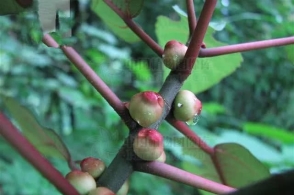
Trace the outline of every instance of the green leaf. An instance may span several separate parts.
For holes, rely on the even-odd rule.
[[[53,157],[62,158],[68,161],[71,159],[70,154],[67,148],[57,134],[51,129],[42,127],[38,122],[31,112],[26,108],[18,103],[17,101],[10,97],[6,96],[2,96],[4,104],[7,108],[10,113],[16,121],[20,127],[23,134],[34,146],[37,150],[45,156],[49,157]]]
[[[208,113],[216,115],[217,114],[224,114],[226,112],[226,108],[222,105],[215,102],[211,102],[209,103],[205,103],[201,105],[203,106],[202,110],[208,112]]]
[[[287,55],[288,59],[292,62],[292,65],[294,65],[294,45],[293,44],[291,45],[285,46],[285,48]]]
[[[138,42],[140,39],[129,29],[121,18],[103,1],[99,0],[93,0],[91,6],[91,8],[102,20],[116,35],[127,42],[131,43]]]
[[[143,61],[138,61],[138,62],[127,60],[125,64],[130,70],[139,80],[144,81],[149,81],[151,77],[151,73],[147,63]]]
[[[197,163],[186,161],[188,160],[182,162],[185,162],[181,165],[183,165],[185,170],[189,170],[188,171],[201,176],[215,181],[220,182],[220,179],[215,168],[210,156],[201,149],[196,145],[190,141],[187,137],[179,137],[181,138],[173,139],[174,143],[176,143],[180,145],[182,149],[182,155],[187,155],[194,158],[195,159],[196,159],[201,163]],[[190,166],[193,165],[192,167]]]
[[[283,164],[283,158],[280,152],[272,146],[262,141],[256,137],[255,137],[244,132],[242,132],[232,129],[227,129],[217,128],[217,132],[219,132],[218,137],[218,138],[215,143],[227,143],[239,141],[237,143],[245,147],[257,158],[262,162],[266,164],[271,166]]]
[[[22,7],[14,0],[6,0],[4,1],[0,1],[0,15],[15,14],[17,14],[22,12],[26,9]]]
[[[249,150],[238,144],[234,143],[225,143],[223,144],[219,144],[214,147],[215,151],[215,160],[224,180],[227,185],[238,188],[244,186],[245,186],[270,176],[270,172],[258,159],[253,156]]]
[[[113,3],[125,14],[129,17],[132,18],[137,16],[140,12],[142,8],[144,1],[145,0],[112,0]]]
[[[191,75],[185,82],[182,89],[187,89],[193,91],[194,93],[198,93],[208,89],[214,85],[218,83],[224,78],[228,76],[236,70],[240,65],[242,58],[240,53],[233,54],[220,56],[209,58],[198,58],[194,67]],[[156,34],[158,38],[159,43],[162,47],[170,40],[176,40],[184,43],[187,41],[189,32],[187,18],[181,15],[179,21],[174,21],[168,18],[160,15],[157,19],[156,28]],[[204,39],[205,44],[209,47],[216,47],[226,45],[218,41],[213,38],[214,30],[209,26]],[[170,70],[164,67],[164,78],[168,75]]]
[[[283,143],[288,144],[293,144],[294,142],[294,134],[290,132],[285,129],[275,127],[268,125],[258,123],[254,123],[246,122],[248,123],[244,123],[243,128],[245,132],[249,133],[254,135],[261,136],[272,139],[277,140]]]

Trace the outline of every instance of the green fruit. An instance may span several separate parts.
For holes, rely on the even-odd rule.
[[[81,171],[87,172],[94,178],[98,178],[102,173],[105,169],[106,167],[103,161],[100,160],[96,158],[89,157],[84,159],[80,162]]]
[[[122,186],[121,187],[116,194],[117,195],[127,195],[129,188],[129,180],[126,180]]]
[[[163,62],[167,68],[171,69],[175,69],[180,63],[183,59],[187,50],[187,46],[175,40],[170,40],[172,41],[167,42],[164,48],[164,51],[162,56]]]
[[[166,155],[164,151],[163,151],[159,158],[156,159],[156,161],[164,163],[166,160]]]
[[[201,101],[190,91],[186,90],[181,90],[176,96],[174,101],[173,104],[173,113],[174,117],[178,120],[185,121],[185,122],[193,120],[193,118],[199,115],[200,115],[202,107]]]
[[[140,158],[147,161],[151,161],[155,160],[159,158],[163,152],[163,138],[162,136],[157,130],[151,129],[146,128],[139,131],[137,135],[134,140],[133,147],[134,153]]]
[[[90,191],[88,195],[114,195],[116,194],[107,188],[105,187],[99,187],[95,189],[91,191]]]
[[[164,101],[163,99],[158,93],[150,91],[146,91],[134,95],[131,99],[128,105],[130,115],[137,123],[143,127],[148,127],[155,122],[160,118],[163,112],[164,105]]]
[[[94,179],[89,173],[80,171],[78,170],[74,170],[70,172],[64,177],[69,181],[69,182],[79,193],[83,195],[86,194],[92,190],[96,188],[96,183]]]

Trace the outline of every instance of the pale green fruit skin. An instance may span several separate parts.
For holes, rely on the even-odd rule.
[[[130,115],[137,123],[143,127],[148,127],[152,124],[156,122],[161,116],[163,112],[164,105],[164,101],[162,97],[157,93],[150,91],[146,91],[134,95],[131,99],[128,105]]]
[[[105,169],[106,167],[104,162],[99,159],[91,157],[89,157],[84,159],[83,159],[80,164],[81,169],[83,172],[87,172],[95,179],[99,177]]]
[[[181,90],[176,96],[174,101],[173,104],[173,114],[175,118],[175,119],[186,122],[191,120],[196,116],[194,115],[198,115],[201,113],[202,105],[200,100],[198,100],[196,96],[191,91],[185,90]]]
[[[93,191],[90,191],[88,195],[114,195],[116,194],[107,188],[105,187],[96,187],[98,188],[91,190]]]
[[[126,180],[122,186],[118,191],[116,194],[117,195],[127,195],[129,188],[129,180]]]
[[[147,128],[139,131],[137,135],[134,140],[133,147],[134,153],[140,158],[147,161],[153,161],[159,158],[161,155],[163,151],[163,138],[161,134],[157,131],[153,129],[147,129]]]
[[[156,159],[156,161],[164,163],[166,160],[166,156],[165,151],[163,151],[159,158]]]
[[[79,170],[76,170],[69,172],[65,177],[69,182],[80,194],[84,195],[91,191],[92,190],[96,188],[96,183],[94,179],[89,173],[80,171]]]
[[[166,67],[173,70],[174,69],[178,66],[183,59],[187,50],[187,46],[175,40],[170,40],[172,41],[167,42],[164,48],[164,51],[162,57],[163,62]]]

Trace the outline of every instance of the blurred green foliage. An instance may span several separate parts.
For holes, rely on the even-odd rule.
[[[41,41],[42,35],[36,12],[25,12],[18,15],[0,16],[0,92],[13,97],[34,112],[41,124],[56,131],[68,147],[74,160],[80,160],[89,156],[99,157],[109,165],[129,132],[116,113],[79,72],[64,56],[60,50],[46,47]],[[203,111],[197,126],[192,126],[193,130],[211,145],[227,142],[237,142],[244,146],[270,169],[272,173],[278,172],[294,167],[294,140],[292,140],[294,129],[293,113],[294,107],[294,74],[293,47],[289,46],[242,53],[243,63],[235,72],[211,88],[196,95],[204,102]],[[90,0],[79,1],[79,14],[73,29],[74,46],[96,72],[123,101],[128,101],[134,93],[144,90],[159,90],[164,77],[162,65],[157,56],[142,42],[129,43],[114,34],[104,22],[92,11]],[[211,25],[217,32],[212,36],[218,41],[229,44],[294,35],[294,5],[292,0],[273,1],[269,0],[258,2],[252,0],[234,2],[223,0],[218,2]],[[49,194],[58,194],[57,190],[26,162],[0,136],[0,194],[14,195]],[[167,162],[197,174],[207,175],[209,168],[203,170],[205,155],[191,145],[188,140],[178,143],[174,140],[186,140],[183,136],[174,130],[171,126],[164,122],[159,129],[166,138],[165,146],[167,155]],[[141,173],[134,173],[131,178],[129,194],[200,194],[197,190],[181,184]],[[156,36],[155,25],[160,15],[179,21],[180,17],[172,7],[175,4],[185,11],[184,1],[177,0],[151,1],[144,2],[141,14],[134,19],[155,39],[161,40]],[[49,160],[65,175],[69,170],[65,162],[53,158]],[[195,6],[198,16],[204,1],[195,0]],[[219,68],[228,66],[226,61],[216,61]],[[0,99],[0,109],[9,114]],[[230,55],[226,56],[230,61]]]

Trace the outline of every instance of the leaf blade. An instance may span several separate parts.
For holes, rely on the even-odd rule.
[[[15,100],[12,98],[7,96],[1,95],[4,104],[9,112],[13,117],[16,121],[20,128],[23,134],[32,144],[42,154],[47,157],[54,157],[63,158],[68,161],[72,160],[71,159],[69,151],[58,135],[51,129],[42,127],[35,118],[30,110],[25,107],[21,105]]]
[[[215,151],[214,157],[219,169],[226,184],[237,188],[245,186],[252,183],[270,176],[269,170],[256,158],[251,154],[251,152],[241,145],[234,143],[222,143],[224,144],[219,144],[214,147]]]
[[[97,0],[93,0],[91,6],[91,8],[97,16],[99,16],[105,24],[109,27],[111,31],[117,35],[119,37],[127,42],[132,43],[140,41],[139,37],[129,29],[121,18],[103,1]]]

